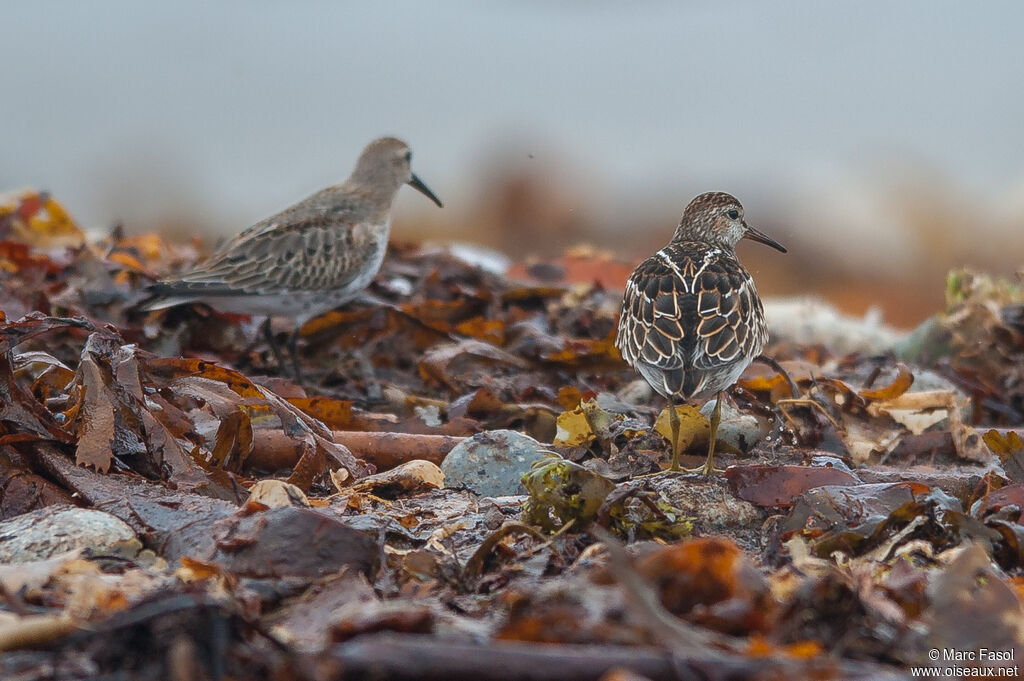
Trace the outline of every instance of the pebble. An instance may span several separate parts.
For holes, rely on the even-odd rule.
[[[521,481],[522,476],[530,471],[533,463],[548,456],[546,446],[530,437],[511,430],[496,430],[477,434],[455,446],[445,458],[441,467],[444,474],[445,487],[452,489],[467,489],[481,496],[496,497],[527,494],[526,490]]]
[[[128,545],[134,543],[136,552],[141,546],[134,532],[126,523],[114,516],[100,511],[71,506],[55,505],[13,517],[0,523],[0,564],[19,564],[42,560],[76,549],[84,549],[87,553],[98,554],[116,553],[123,556]]]
[[[770,424],[765,420],[739,410],[724,399],[722,403],[720,424],[716,436],[719,441],[727,443],[737,450],[746,453],[750,451],[758,441],[767,435],[770,430]],[[716,402],[713,398],[707,402],[700,411],[709,421]]]

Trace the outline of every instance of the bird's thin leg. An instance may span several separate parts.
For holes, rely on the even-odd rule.
[[[720,424],[722,393],[718,392],[716,395],[716,402],[710,418],[710,428],[708,454],[704,466],[689,470],[689,472],[698,472],[706,476],[710,475],[716,471],[713,464],[714,452],[716,441],[718,428]]]
[[[297,384],[303,385],[303,379],[299,359],[297,347],[301,327],[297,324],[295,328],[291,333],[288,340],[288,349],[292,362],[293,378]]]
[[[262,331],[276,361],[279,371],[283,371],[285,366],[281,349],[277,343],[271,328],[271,318],[268,316],[261,326]]]
[[[679,443],[680,419],[672,397],[667,397],[668,403],[667,407],[671,431],[671,438],[670,443],[672,451],[672,461],[669,469],[656,471],[651,473],[646,473],[635,477],[645,477],[665,474],[666,473],[678,473],[685,470],[680,467],[679,462],[679,458],[681,453]]]
[[[672,462],[669,470],[673,472],[677,472],[681,470],[679,464],[679,438],[680,422],[677,410],[671,397],[668,397],[668,403],[669,417],[672,436],[671,447],[672,445]]]
[[[721,411],[722,393],[718,392],[716,396],[716,403],[711,416],[710,423],[709,446],[707,458],[703,470],[703,475],[709,475],[714,471],[713,460],[718,428],[719,428],[721,417]]]
[[[369,354],[372,350],[372,346],[359,348],[352,351],[352,356],[357,366],[363,380],[367,399],[374,403],[382,398],[382,390],[380,382],[377,377]]]

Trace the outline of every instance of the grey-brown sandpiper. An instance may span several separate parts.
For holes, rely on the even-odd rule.
[[[369,285],[381,266],[388,243],[391,206],[399,188],[407,183],[441,206],[441,202],[411,170],[411,151],[403,141],[388,136],[373,141],[364,148],[350,176],[342,183],[321,190],[286,209],[251,226],[196,269],[154,284],[150,289],[159,297],[144,306],[151,311],[185,303],[203,302],[220,311],[256,315],[288,317],[295,325],[288,344],[296,380],[301,376],[295,347],[300,327],[310,319],[350,301]],[[280,363],[281,356],[266,324],[268,339]]]
[[[687,206],[669,244],[641,263],[633,272],[626,285],[615,343],[626,362],[637,370],[655,391],[667,398],[672,436],[672,471],[679,471],[679,418],[675,408],[676,401],[715,398],[707,457],[703,466],[690,472],[712,473],[714,450],[721,413],[722,391],[734,384],[742,372],[761,352],[768,337],[763,308],[752,277],[736,258],[735,247],[743,237],[764,243],[784,253],[785,247],[745,222],[743,208],[737,199],[726,193],[710,192],[699,195]]]

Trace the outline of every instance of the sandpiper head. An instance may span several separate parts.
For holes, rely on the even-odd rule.
[[[724,192],[706,192],[694,198],[685,209],[680,222],[673,237],[673,241],[698,241],[710,243],[732,251],[741,239],[746,238],[763,243],[784,253],[787,249],[770,237],[745,222],[743,206],[736,198]]]
[[[402,184],[409,184],[435,202],[438,206],[442,206],[441,202],[433,193],[411,170],[411,162],[412,152],[406,143],[394,137],[382,137],[373,141],[366,146],[358,159],[349,181],[372,191],[391,192],[392,196]]]

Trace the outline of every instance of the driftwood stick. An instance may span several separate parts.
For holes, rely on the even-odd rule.
[[[389,469],[414,459],[424,459],[439,465],[450,450],[466,438],[457,436],[383,432],[333,431],[334,441],[347,447],[355,457],[374,465],[378,471]],[[295,441],[280,430],[255,430],[253,448],[247,460],[248,465],[265,470],[275,470],[294,467],[303,451]]]
[[[350,641],[332,646],[323,652],[301,655],[297,667],[300,678],[315,678],[321,681],[345,681],[357,679],[376,679],[433,681],[598,681],[613,669],[628,670],[652,681],[701,679],[826,678],[869,678],[875,681],[893,681],[906,678],[901,670],[868,662],[856,662],[823,657],[804,660],[779,657],[749,657],[742,655],[712,657],[702,653],[678,654],[652,647],[635,647],[607,644],[556,644],[516,641],[477,641],[444,639],[427,635],[382,633],[364,635]],[[315,677],[308,670],[315,670]]]
[[[332,681],[367,678],[408,679],[431,681],[550,681],[562,680],[597,681],[613,668],[628,669],[654,681],[677,678],[670,653],[653,648],[637,648],[609,645],[565,645],[518,642],[441,641],[431,636],[382,634],[361,637],[332,647],[321,656],[317,667],[322,672],[325,668],[323,657],[337,665],[337,670],[320,678]]]

